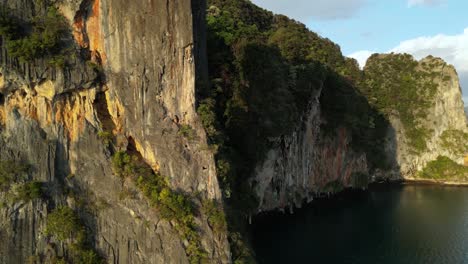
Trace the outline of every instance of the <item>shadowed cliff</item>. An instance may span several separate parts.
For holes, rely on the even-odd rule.
[[[373,56],[364,70],[360,70],[355,60],[343,56],[338,45],[310,31],[301,23],[259,8],[248,1],[236,1],[208,0],[208,52],[211,88],[202,94],[199,112],[208,134],[210,142],[216,150],[218,174],[226,203],[231,233],[231,242],[234,255],[245,260],[248,251],[238,239],[241,234],[247,234],[243,227],[252,215],[262,211],[293,209],[314,198],[339,192],[346,188],[365,189],[370,182],[425,178],[423,168],[442,165],[430,163],[442,155],[454,160],[452,171],[459,171],[458,165],[468,151],[463,142],[466,132],[466,121],[459,118],[463,112],[458,78],[452,67],[439,59],[430,57],[418,62],[409,55],[390,54]],[[457,149],[454,145],[462,145],[463,149]],[[463,176],[452,180],[463,181]]]

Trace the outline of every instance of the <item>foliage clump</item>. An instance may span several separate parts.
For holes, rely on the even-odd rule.
[[[411,148],[413,153],[421,153],[427,149],[427,141],[433,132],[427,129],[422,121],[426,118],[428,114],[427,110],[432,103],[436,92],[437,86],[434,82],[434,77],[429,72],[422,70],[418,67],[418,62],[414,60],[412,56],[407,54],[399,54],[379,55],[375,54],[368,59],[364,72],[365,77],[363,83],[360,87],[362,92],[366,95],[370,103],[387,116],[397,116],[403,125],[408,144]]]
[[[170,188],[166,179],[161,175],[156,173],[136,155],[131,155],[123,151],[115,153],[112,160],[113,164],[114,172],[121,177],[128,177],[135,181],[137,187],[148,200],[151,206],[155,207],[163,219],[176,223],[175,227],[183,239],[187,241],[186,251],[191,263],[198,263],[206,259],[206,253],[202,248],[200,236],[197,230],[197,225],[195,221],[195,206],[189,197],[182,193],[174,191]]]
[[[66,244],[70,247],[70,254],[67,258],[69,263],[98,264],[104,263],[104,261],[87,243],[87,235],[86,228],[79,218],[76,212],[68,207],[64,206],[62,207],[58,207],[47,216],[47,223],[45,231],[46,235],[55,237],[58,240]],[[66,261],[62,257],[61,261]]]
[[[0,160],[0,192],[5,192],[8,203],[24,202],[26,203],[32,200],[38,199],[44,197],[43,183],[38,181],[33,181],[27,176],[30,170],[30,166],[23,163],[12,160]]]
[[[59,13],[58,9],[49,4],[49,6],[44,14],[38,14],[29,21],[23,21],[11,15],[11,10],[5,7],[0,8],[0,34],[2,36],[9,55],[22,61],[29,62],[39,59],[46,59],[51,65],[64,67],[67,54],[69,50],[67,47],[68,42],[69,29],[65,18]]]
[[[180,126],[179,134],[181,135],[187,139],[190,140],[194,140],[196,137],[196,132],[190,125],[184,124]]]
[[[309,31],[305,25],[281,15],[275,15],[254,5],[249,1],[209,0],[207,16],[210,85],[199,92],[199,104],[197,109],[208,135],[210,144],[214,146],[218,176],[227,204],[227,211],[231,235],[232,252],[239,252],[233,259],[248,259],[246,243],[238,243],[242,227],[236,226],[240,218],[245,219],[258,208],[258,198],[253,190],[255,183],[251,178],[257,165],[265,159],[268,150],[278,146],[284,137],[289,135],[302,124],[303,115],[310,109],[313,96],[317,96],[320,101],[323,138],[334,138],[343,129],[347,131],[350,142],[356,150],[368,153],[370,169],[385,168],[389,166],[384,150],[384,136],[387,132],[388,124],[386,117],[369,104],[366,97],[355,87],[364,77],[356,61],[343,56],[339,46],[313,32]]]
[[[215,232],[220,233],[221,233],[227,230],[227,226],[224,212],[222,207],[220,203],[214,200],[205,200],[202,206],[203,206],[203,210],[205,215],[207,216],[208,222],[211,227]]]
[[[44,234],[53,236],[62,242],[66,242],[68,240],[75,240],[80,243],[85,239],[85,231],[78,217],[74,211],[71,208],[63,206],[56,209],[48,215],[47,220],[47,226]]]
[[[11,11],[10,9],[3,6],[0,6],[0,34],[5,40],[17,39],[22,31],[21,25],[21,21],[17,18],[13,16],[11,16]]]
[[[12,183],[25,179],[30,168],[31,167],[23,163],[17,162],[13,160],[0,160],[0,191],[6,191],[10,188]]]
[[[441,146],[447,150],[452,152],[456,154],[457,155],[464,155],[468,154],[468,133],[458,130],[447,130],[445,131],[444,131],[440,138],[441,142]]]
[[[30,181],[32,182],[28,182],[18,185],[17,186],[17,187],[13,189],[12,193],[13,195],[13,199],[17,201],[29,202],[29,201],[41,198],[44,196],[43,185],[43,183],[38,181]]]
[[[448,180],[468,180],[468,167],[459,164],[447,157],[443,156],[439,156],[436,160],[429,162],[424,169],[417,174],[421,178],[427,179]]]
[[[105,147],[109,147],[112,144],[114,137],[112,133],[113,132],[104,131],[100,131],[99,133],[98,131],[98,136],[101,140],[103,143]]]

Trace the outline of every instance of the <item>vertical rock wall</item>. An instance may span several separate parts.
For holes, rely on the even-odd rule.
[[[0,209],[0,237],[5,243],[0,243],[0,263],[24,263],[34,254],[45,260],[47,256],[64,253],[64,245],[48,240],[43,234],[47,213],[53,208],[60,205],[75,207],[82,202],[88,210],[80,214],[93,237],[93,246],[111,263],[188,263],[184,242],[170,223],[159,218],[158,214],[138,192],[132,182],[124,182],[112,173],[111,154],[99,136],[100,130],[109,129],[117,136],[117,148],[126,149],[130,143],[151,166],[169,179],[172,188],[189,193],[198,193],[209,199],[220,199],[213,155],[206,146],[206,136],[195,111],[196,75],[204,76],[204,54],[203,33],[204,15],[204,1],[181,1],[65,0],[60,2],[59,9],[70,22],[77,48],[90,55],[88,63],[79,56],[72,65],[63,70],[51,66],[40,60],[30,63],[23,63],[9,57],[4,46],[1,53],[0,122],[1,136],[0,153],[2,159],[12,159],[33,165],[32,179],[45,182],[50,199],[42,202],[37,200]],[[229,263],[229,247],[225,233],[215,234],[209,225],[206,216],[201,215],[195,220],[199,226],[202,246],[212,263]],[[30,0],[11,0],[6,3],[22,17],[30,18],[38,7]],[[185,138],[180,132],[182,125],[195,133],[192,138]],[[75,195],[63,195],[65,189],[74,191]]]
[[[391,166],[385,170],[376,170],[370,171],[367,153],[353,149],[349,131],[344,128],[339,129],[334,137],[324,137],[324,132],[321,128],[321,124],[326,121],[326,117],[320,111],[320,96],[321,90],[310,99],[308,111],[302,117],[293,133],[282,137],[275,140],[274,147],[269,152],[265,161],[257,166],[253,184],[260,201],[259,211],[289,207],[300,206],[305,200],[311,200],[315,196],[338,191],[345,187],[362,187],[367,181],[362,179],[363,175],[369,175],[369,181],[386,179],[391,180],[412,179],[425,167],[428,162],[435,160],[439,156],[446,156],[463,165],[465,154],[463,147],[466,142],[458,142],[462,149],[457,151],[444,145],[443,138],[453,132],[467,133],[467,125],[458,76],[453,66],[446,64],[443,60],[430,56],[418,62],[417,71],[429,72],[429,80],[425,80],[421,83],[431,83],[436,87],[435,92],[426,110],[427,116],[418,118],[418,123],[429,135],[426,142],[428,148],[421,153],[415,153],[411,147],[400,118],[397,114],[393,114],[388,117],[391,124],[388,130],[385,142],[386,157]],[[378,55],[382,58],[393,55]],[[430,87],[418,87],[424,90]]]
[[[395,168],[403,178],[413,178],[417,172],[423,169],[428,162],[435,160],[439,156],[445,156],[450,158],[460,164],[463,164],[463,159],[467,153],[459,153],[453,149],[444,146],[442,139],[443,135],[449,131],[456,131],[468,133],[467,122],[464,110],[464,105],[462,99],[462,94],[458,76],[454,67],[448,64],[441,59],[430,56],[419,61],[418,69],[422,70],[424,66],[430,65],[433,78],[433,82],[436,86],[436,92],[430,105],[427,110],[427,117],[420,119],[423,128],[429,132],[429,136],[426,142],[427,146],[427,150],[422,153],[416,153],[412,152],[407,140],[404,127],[397,116],[390,118],[392,125],[395,129],[396,133],[395,141],[389,140],[388,146],[392,145],[396,146],[396,156],[399,167]],[[458,142],[457,144],[464,145],[466,142]]]
[[[296,207],[300,207],[305,200],[309,201],[322,193],[330,193],[338,191],[344,186],[354,186],[353,174],[360,173],[368,173],[366,154],[354,151],[349,144],[350,140],[348,132],[345,128],[338,130],[335,138],[324,137],[321,128],[322,118],[319,99],[322,91],[321,89],[310,99],[309,108],[302,120],[298,120],[299,124],[292,134],[277,139],[275,147],[268,152],[266,160],[257,166],[254,180],[255,184],[255,189],[260,201],[259,210],[264,211]]]

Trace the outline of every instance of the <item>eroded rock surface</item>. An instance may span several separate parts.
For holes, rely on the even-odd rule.
[[[71,0],[59,2],[59,9],[71,24],[77,55],[63,68],[51,66],[42,60],[26,63],[10,57],[4,46],[1,53],[0,110],[0,126],[1,132],[0,157],[4,160],[16,160],[33,166],[30,178],[45,183],[49,199],[16,204],[1,208],[0,229],[0,263],[26,263],[31,256],[39,256],[42,261],[66,254],[66,245],[50,240],[44,234],[46,216],[51,209],[64,204],[77,209],[84,204],[87,210],[78,210],[93,238],[93,247],[110,263],[188,263],[186,244],[170,222],[163,220],[131,182],[123,181],[113,174],[109,148],[100,136],[100,132],[107,131],[116,136],[117,148],[125,149],[131,144],[152,168],[168,178],[172,189],[192,194],[197,193],[206,199],[220,199],[213,155],[207,148],[205,133],[195,112],[195,92],[197,71],[203,68],[202,46],[194,33],[194,27],[204,28],[204,1],[146,1]],[[228,263],[230,254],[226,234],[214,234],[204,214],[196,217],[203,249],[211,263]],[[39,11],[44,7],[28,0],[12,1],[5,3],[23,18],[31,18],[35,10]],[[179,132],[182,125],[190,127],[196,134],[188,140]]]

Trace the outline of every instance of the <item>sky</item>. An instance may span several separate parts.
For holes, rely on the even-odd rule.
[[[455,66],[460,78],[465,104],[468,105],[468,0],[251,0],[256,4],[275,13],[284,14],[305,24],[312,30],[340,45],[343,55],[357,59],[361,66],[364,66],[367,59],[373,53],[403,52],[413,54],[418,60],[430,54],[441,58]]]

